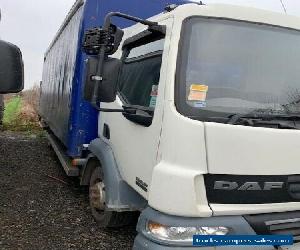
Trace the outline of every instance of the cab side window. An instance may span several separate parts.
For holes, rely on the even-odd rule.
[[[121,73],[119,80],[119,93],[121,97],[126,104],[147,107],[155,109],[158,86],[160,78],[160,73],[162,61],[162,55],[164,43],[164,38],[156,41],[141,45],[137,47],[133,48],[128,52],[128,56],[124,60],[124,61]]]

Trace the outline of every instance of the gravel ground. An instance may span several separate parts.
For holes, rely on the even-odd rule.
[[[64,173],[54,153],[49,147],[45,138],[14,133],[0,132],[0,240],[0,249],[98,249],[131,249],[135,235],[135,226],[114,230],[105,230],[97,227],[89,211],[86,191],[80,188],[76,180],[68,178]],[[49,176],[61,179],[64,183],[51,178]]]

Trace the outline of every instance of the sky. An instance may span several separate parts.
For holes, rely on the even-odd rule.
[[[68,12],[76,0],[0,0],[0,7],[2,15],[0,26],[0,38],[11,42],[19,46],[22,50],[25,67],[25,88],[27,89],[42,80],[42,73],[44,53],[58,30]],[[281,4],[280,0],[204,0],[203,2],[207,4],[219,2],[256,7],[275,11],[279,12],[283,12],[283,8]],[[291,14],[300,16],[300,0],[282,0],[288,13]]]

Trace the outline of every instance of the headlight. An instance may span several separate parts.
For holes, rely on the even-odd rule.
[[[192,242],[193,240],[193,236],[196,235],[226,235],[229,231],[229,229],[225,227],[208,227],[204,226],[198,227],[183,227],[171,226],[167,226],[151,221],[149,221],[147,227],[147,232],[153,237],[162,240],[166,241],[181,242]]]

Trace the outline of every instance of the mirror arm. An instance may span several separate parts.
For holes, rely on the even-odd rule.
[[[132,16],[118,12],[111,12],[106,15],[103,28],[104,30],[108,30],[110,26],[111,22],[111,18],[114,16],[127,19],[132,21],[140,23],[152,27],[150,26],[155,26],[159,24],[156,22],[149,21],[147,20]]]
[[[98,62],[96,74],[94,77],[95,79],[95,87],[93,90],[92,98],[91,103],[96,104],[97,103],[97,99],[99,88],[100,83],[101,85],[103,72],[104,64],[104,59],[106,55],[106,46],[107,45],[103,44],[100,46],[100,50],[98,56]],[[132,16],[128,15],[118,12],[112,12],[107,14],[104,21],[103,30],[104,31],[108,33],[111,25],[111,18],[115,16],[118,17],[123,18],[149,26],[157,27],[159,23],[146,20]]]

